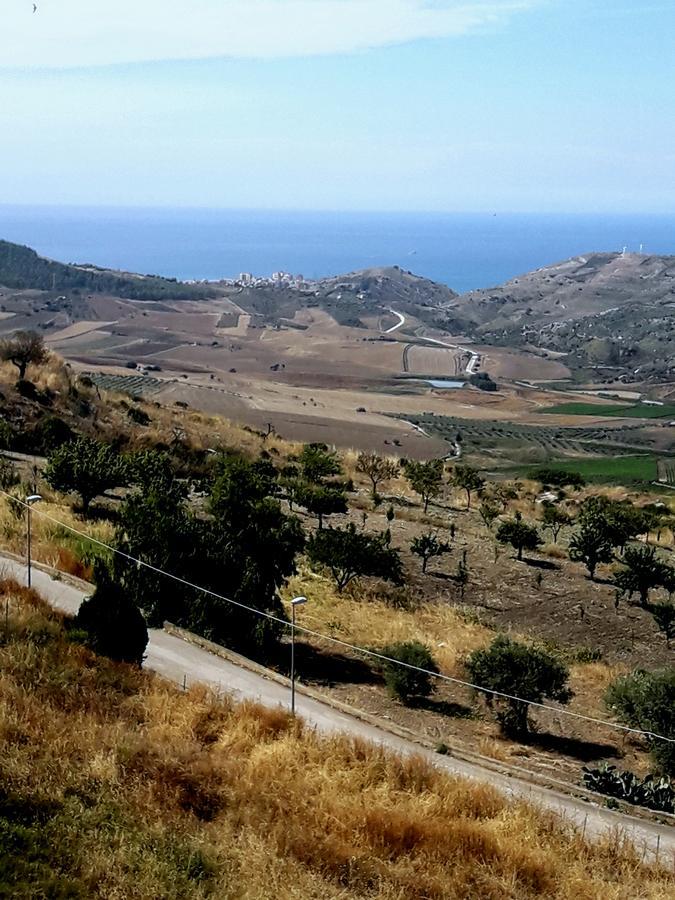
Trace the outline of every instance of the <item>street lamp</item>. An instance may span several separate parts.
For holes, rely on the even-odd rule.
[[[295,639],[296,617],[296,607],[303,605],[307,602],[307,598],[304,596],[295,597],[291,602],[292,619],[291,626],[291,714],[295,716]]]
[[[25,501],[27,506],[27,586],[31,588],[31,552],[32,522],[32,506],[33,504],[42,500],[41,496],[37,494],[32,494],[27,497]]]

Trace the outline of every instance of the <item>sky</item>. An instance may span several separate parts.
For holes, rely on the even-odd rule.
[[[671,213],[675,206],[675,1],[625,0],[183,0],[35,0],[2,0],[0,7],[0,203],[215,207],[221,208],[535,212]]]

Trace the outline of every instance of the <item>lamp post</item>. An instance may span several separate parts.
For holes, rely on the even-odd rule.
[[[33,504],[43,499],[39,494],[33,494],[26,497],[27,511],[27,586],[31,588],[31,550],[32,528],[32,506]]]
[[[295,717],[295,639],[296,617],[296,607],[305,604],[308,598],[300,596],[293,599],[291,603],[292,620],[291,625],[291,714]]]

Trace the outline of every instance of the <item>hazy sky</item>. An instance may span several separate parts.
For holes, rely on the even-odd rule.
[[[307,209],[671,212],[675,207],[675,1],[623,0],[190,0],[38,0],[34,15],[31,0],[2,0],[0,7],[0,202],[243,207]]]

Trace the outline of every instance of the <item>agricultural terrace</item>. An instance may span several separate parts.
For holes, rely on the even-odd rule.
[[[675,419],[675,404],[661,404],[655,405],[642,403],[629,405],[576,402],[567,402],[540,409],[540,413],[561,415],[580,416],[589,416],[652,419],[668,418]]]

